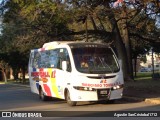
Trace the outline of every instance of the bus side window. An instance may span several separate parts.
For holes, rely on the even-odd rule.
[[[50,58],[49,60],[50,56],[50,51],[42,51],[41,53],[41,57],[40,66],[38,67],[43,68],[50,68]]]
[[[32,67],[35,68],[39,68],[40,60],[40,54],[37,50],[35,53],[34,51],[34,57],[32,61]]]
[[[71,64],[69,56],[67,49],[65,49],[64,53],[65,51],[65,60],[63,60],[67,62],[67,71],[70,72],[71,72]]]
[[[50,63],[50,67],[53,68],[57,68],[58,64],[58,50],[50,50],[50,59],[49,57]]]
[[[32,51],[30,54],[29,63],[29,67],[32,67],[33,66],[34,54]]]
[[[58,64],[59,62],[58,67],[60,69],[62,69],[62,61],[67,61],[67,71],[70,72],[71,72],[71,65],[68,52],[67,49],[63,48],[62,48],[60,50],[59,48],[59,53],[58,62],[59,60]]]

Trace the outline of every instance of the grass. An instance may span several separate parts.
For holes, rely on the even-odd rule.
[[[151,79],[152,79],[152,74],[154,73],[150,72],[140,72],[136,74],[138,75],[133,79],[138,80]],[[160,73],[160,72],[155,72],[155,74],[158,73]]]
[[[0,81],[0,84],[4,84],[4,82]]]

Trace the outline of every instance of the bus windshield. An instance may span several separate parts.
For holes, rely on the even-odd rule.
[[[119,71],[119,66],[115,56],[110,48],[102,47],[87,47],[83,46],[85,47],[75,47],[71,48],[73,56],[74,62],[75,62],[75,66],[77,70],[78,71],[82,73],[93,74],[101,74],[114,73]]]

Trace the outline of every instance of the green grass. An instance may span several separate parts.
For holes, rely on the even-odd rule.
[[[137,73],[137,77],[151,77],[152,76],[152,72],[140,72],[142,73]]]
[[[4,84],[6,82],[0,81],[0,84]]]
[[[148,79],[152,79],[152,73],[150,72],[144,72],[142,73],[137,73],[137,76],[133,78],[135,79],[133,80],[139,80]]]
[[[154,73],[150,72],[140,72],[136,74],[138,75],[133,79],[138,80],[151,79],[152,79],[152,74]],[[160,73],[160,72],[154,72],[156,73]]]

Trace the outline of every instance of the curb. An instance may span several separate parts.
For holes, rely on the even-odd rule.
[[[140,101],[138,102],[142,101],[145,101],[145,99],[143,98],[131,97],[127,96],[123,96],[123,99],[129,101]]]
[[[135,97],[123,96],[123,100],[124,99],[128,101],[135,101],[139,102],[138,101],[140,102],[144,101],[145,103],[152,104],[156,104],[156,105],[160,104],[160,98],[139,98]]]
[[[31,88],[29,87],[31,86],[22,84],[10,83],[3,83],[6,84],[19,86],[26,87]]]
[[[156,104],[160,104],[160,98],[154,98],[148,99],[149,98],[145,99],[146,104],[147,103]]]

